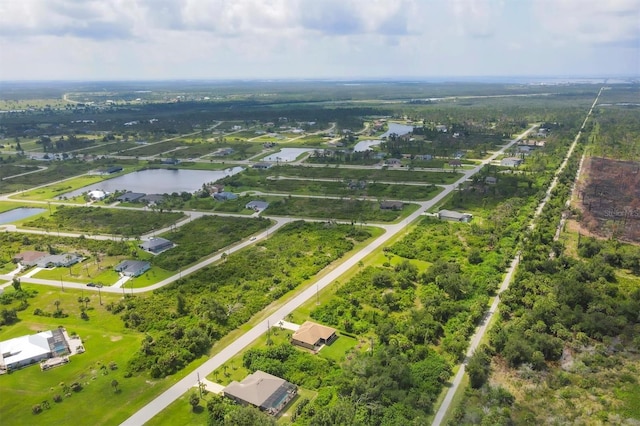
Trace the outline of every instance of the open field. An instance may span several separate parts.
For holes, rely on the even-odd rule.
[[[387,184],[378,182],[374,183],[363,181],[336,181],[292,178],[274,177],[265,178],[259,174],[243,173],[222,179],[222,183],[235,192],[255,191],[278,194],[287,193],[303,195],[314,195],[346,197],[368,197],[380,199],[388,199],[414,201],[423,201],[431,198],[441,191],[441,188],[428,184],[420,185]]]
[[[394,170],[373,168],[369,169],[356,169],[350,168],[328,167],[281,166],[281,165],[262,172],[265,176],[282,176],[304,178],[309,179],[320,178],[327,179],[363,181],[374,182],[419,182],[429,184],[444,184],[453,183],[461,177],[460,173],[448,172],[432,172],[412,171],[401,169]]]
[[[167,385],[138,377],[124,378],[124,367],[129,357],[134,353],[143,335],[124,328],[122,322],[105,309],[106,304],[120,297],[102,293],[102,307],[97,293],[66,290],[62,292],[45,287],[24,285],[28,289],[34,289],[39,292],[35,299],[29,301],[32,306],[18,314],[22,321],[8,328],[4,326],[0,332],[0,341],[26,334],[62,326],[70,333],[76,333],[82,338],[86,353],[72,356],[69,364],[44,372],[34,365],[1,377],[0,396],[0,406],[4,419],[11,419],[12,424],[27,424],[33,422],[43,425],[71,424],[82,418],[91,418],[93,424],[112,424],[123,420],[123,411],[110,409],[115,400],[122,406],[136,406]],[[47,312],[55,311],[54,301],[60,301],[60,309],[70,316],[63,318],[55,318],[32,315],[35,307]],[[78,298],[83,295],[90,298],[87,321],[81,319]],[[30,410],[33,405],[40,404],[46,400],[50,407],[35,417]],[[74,382],[80,383],[83,389],[78,392],[64,390]],[[119,392],[115,392],[111,384],[114,379],[119,382]],[[113,362],[117,366],[115,370],[100,368]],[[62,395],[62,401],[57,403],[52,400],[55,395]]]
[[[355,223],[378,222],[393,222],[398,220],[416,210],[418,206],[414,204],[405,204],[403,210],[382,210],[378,202],[358,200],[359,199],[334,199],[289,197],[270,204],[268,210],[268,214],[284,216],[295,216],[324,219],[328,221],[333,220],[346,220]]]
[[[112,209],[97,207],[71,207],[60,205],[53,214],[47,217],[40,217],[34,220],[23,222],[25,227],[53,230],[74,231],[83,233],[117,235],[125,237],[136,237],[158,229],[165,228],[186,216],[181,212],[158,212],[134,210]]]

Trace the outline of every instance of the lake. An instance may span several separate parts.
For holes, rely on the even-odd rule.
[[[310,149],[300,148],[282,148],[279,152],[275,153],[261,159],[261,161],[276,162],[288,162],[295,161],[298,157],[304,153],[312,151]]]
[[[111,193],[124,190],[140,193],[151,194],[194,192],[200,189],[204,183],[214,182],[228,176],[236,174],[244,170],[241,166],[227,169],[214,171],[174,169],[151,169],[134,172],[87,186],[71,192],[64,194],[59,197],[75,197],[91,190],[101,190]]]
[[[394,123],[390,122],[389,124],[388,122],[388,130],[384,134],[379,137],[383,138],[387,137],[391,134],[394,133],[400,136],[404,135],[413,131],[414,127],[414,126],[400,124],[398,123]]]
[[[41,213],[47,210],[46,209],[38,208],[17,208],[1,213],[0,214],[0,224],[4,224],[27,218]]]
[[[360,141],[354,146],[353,151],[356,152],[362,152],[367,151],[372,149],[372,147],[380,145],[380,143],[383,141],[379,140],[362,140],[364,141]]]

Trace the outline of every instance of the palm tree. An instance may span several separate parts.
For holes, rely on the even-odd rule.
[[[111,385],[114,389],[114,393],[115,391],[117,394],[118,390],[119,382],[115,379],[114,378],[111,382]]]
[[[56,307],[57,312],[60,312],[59,306],[61,302],[59,300],[56,300],[55,299],[54,304]]]

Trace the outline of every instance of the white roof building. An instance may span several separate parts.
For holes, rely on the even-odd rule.
[[[87,193],[88,197],[93,200],[101,200],[105,198],[108,194],[109,193],[101,190],[92,190]]]
[[[0,369],[11,370],[28,365],[59,355],[68,353],[68,347],[61,331],[57,329],[42,332],[32,335],[27,335],[0,342]]]

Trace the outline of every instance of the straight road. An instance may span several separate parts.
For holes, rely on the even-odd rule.
[[[509,286],[520,260],[520,251],[514,257],[496,296],[493,301],[489,310],[481,323],[477,328],[471,339],[465,358],[461,364],[446,395],[433,420],[432,426],[439,426],[442,422],[461,383],[466,370],[466,366],[470,358],[478,347],[484,336],[496,312],[500,302],[500,296]],[[558,169],[556,171],[553,179],[546,192],[544,199],[540,202],[530,223],[529,229],[533,229],[536,221],[544,207],[551,197],[553,191],[557,185],[559,176],[563,171],[571,157],[587,121],[589,119],[603,89],[601,88],[586,116],[580,129],[573,141],[566,155]]]
[[[518,141],[524,137],[538,125],[533,125],[531,127],[480,164],[472,169],[465,171],[462,177],[455,183],[445,186],[445,190],[429,201],[422,203],[421,207],[400,223],[389,225],[386,232],[347,260],[337,266],[333,270],[287,302],[265,320],[255,326],[167,390],[121,424],[125,426],[140,426],[151,419],[196,384],[199,377],[205,377],[218,368],[266,332],[269,326],[277,323],[308,300],[312,298],[320,291],[332,283],[363,259],[399,233],[411,222],[418,218],[426,211],[438,203],[464,181],[480,171],[483,166],[496,158]]]

